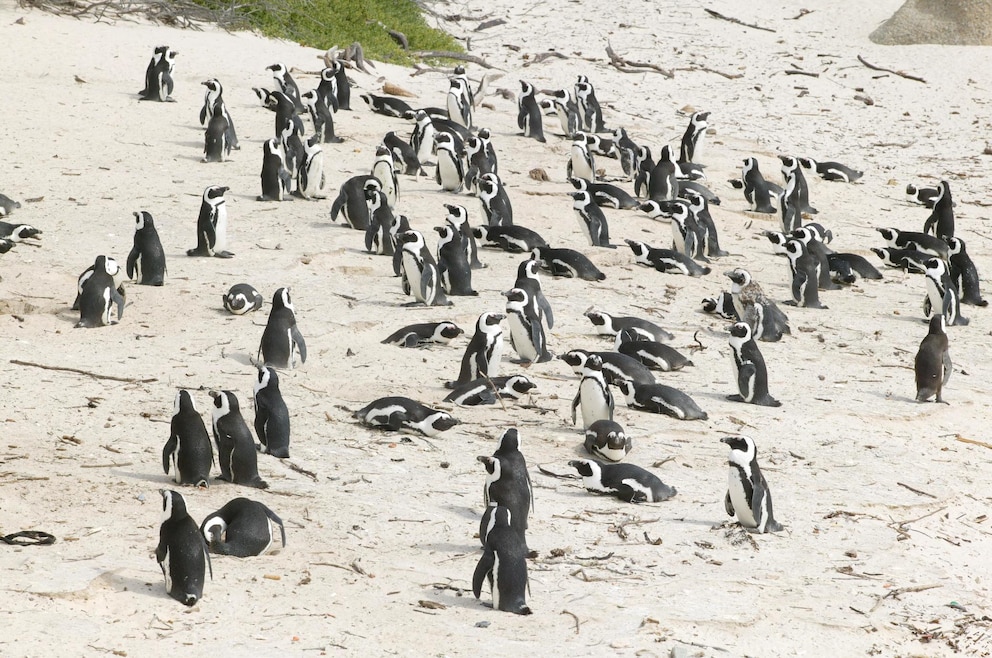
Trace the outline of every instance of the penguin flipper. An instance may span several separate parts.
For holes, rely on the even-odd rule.
[[[284,525],[282,519],[266,506],[262,505],[263,509],[266,515],[269,519],[280,527],[283,548],[287,545]]]
[[[165,474],[169,474],[171,457],[175,452],[178,446],[178,436],[174,433],[172,433],[164,447],[162,456],[163,460],[163,467]]]
[[[725,496],[724,502],[725,510],[729,516],[734,516],[735,512],[730,495],[729,489]]]
[[[295,324],[291,329],[291,333],[292,339],[298,350],[300,355],[301,363],[305,363],[307,356],[307,350],[305,341],[303,335]]]
[[[110,289],[111,301],[117,305],[117,318],[119,322],[122,318],[125,304],[125,299],[118,290],[111,287]]]
[[[552,308],[549,302],[542,292],[537,295],[537,302],[542,314],[546,317],[547,325],[549,330],[554,327],[554,317]]]
[[[946,349],[942,355],[943,370],[942,385],[946,385],[950,377],[952,370],[952,364],[949,353]]]
[[[576,422],[576,411],[581,401],[581,387],[579,392],[577,392],[573,400],[571,407],[571,418],[574,426]]]
[[[331,208],[330,214],[332,223],[337,221],[337,217],[345,203],[345,196],[340,192],[334,201]]]
[[[490,580],[491,587],[492,571],[495,564],[495,552],[487,546],[475,569],[473,576],[473,593],[478,600],[481,595],[482,587],[483,583],[486,579]]]
[[[135,275],[137,262],[139,254],[138,250],[133,247],[128,256],[126,263],[126,272],[129,279],[133,279]]]
[[[738,366],[738,387],[742,400],[746,402],[753,402],[754,398],[754,394],[753,385],[756,374],[756,367],[753,362],[747,361]]]

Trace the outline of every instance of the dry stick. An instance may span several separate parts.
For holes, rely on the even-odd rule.
[[[746,27],[759,30],[775,33],[776,30],[758,25],[747,23],[735,18],[726,16],[712,9],[705,8],[703,9],[710,15],[715,18],[723,20]]]
[[[878,608],[885,599],[892,598],[897,600],[900,595],[907,593],[914,593],[942,587],[942,584],[933,584],[931,585],[913,586],[894,589],[881,596],[871,610],[872,613]]]
[[[15,359],[11,359],[10,363],[23,366],[34,367],[46,370],[69,372],[89,376],[96,379],[118,381],[129,383],[152,383],[158,381],[156,378],[140,379],[107,375],[103,375],[80,369],[68,367],[57,366],[53,366]]]
[[[538,64],[548,59],[553,57],[561,59],[569,59],[566,55],[556,51],[547,51],[537,55],[529,62],[524,64],[524,66],[528,66],[530,64]]]
[[[799,69],[788,69],[784,71],[786,75],[800,75],[818,78],[820,73],[806,71]]]
[[[560,614],[565,614],[569,615],[574,619],[575,623],[575,633],[579,635],[580,623],[581,623],[578,617],[573,613],[564,609]]]
[[[494,67],[486,62],[483,58],[474,55],[449,51],[439,51],[432,50],[428,51],[413,51],[411,54],[418,57],[429,58],[439,58],[452,59],[471,62],[486,68],[490,69]]]
[[[642,69],[650,70],[658,73],[670,79],[674,77],[674,72],[649,63],[631,61],[619,56],[612,48],[611,44],[608,42],[606,52],[610,60],[610,64],[619,71],[627,73],[638,73]]]
[[[992,444],[989,443],[971,439],[965,437],[957,436],[956,439],[957,441],[970,444],[981,446],[992,450]]]
[[[858,61],[868,68],[872,70],[890,73],[904,78],[922,83],[927,84],[926,80],[920,77],[906,73],[902,71],[895,70],[874,65],[868,62],[859,54],[857,57]]]
[[[901,486],[919,495],[925,496],[929,497],[933,499],[938,499],[938,497],[929,493],[915,488],[901,482],[897,482],[897,485]]]
[[[719,75],[727,79],[739,79],[744,77],[744,73],[733,74],[702,66],[693,66],[691,67],[683,67],[674,69],[674,71],[681,71],[692,72],[699,71],[711,73]]]

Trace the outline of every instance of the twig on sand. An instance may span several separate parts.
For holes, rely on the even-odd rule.
[[[11,359],[10,363],[23,366],[39,368],[46,370],[68,372],[89,376],[96,379],[117,381],[129,383],[152,383],[159,380],[153,378],[141,379],[108,375],[103,375],[85,370],[69,367],[47,365],[15,359]]]
[[[575,633],[579,635],[581,621],[579,619],[575,614],[571,612],[566,610],[562,610],[561,614],[565,614],[569,615],[574,619],[575,623]]]
[[[901,486],[919,495],[925,496],[929,497],[933,499],[937,499],[938,497],[934,495],[924,491],[915,488],[901,482],[897,482],[897,485]]]
[[[418,57],[427,58],[434,58],[453,59],[473,63],[488,69],[495,68],[489,64],[482,58],[478,56],[465,53],[460,53],[452,51],[442,51],[430,50],[428,51],[413,51],[411,54]]]
[[[631,61],[619,56],[608,42],[606,52],[610,60],[610,65],[622,72],[629,73],[637,73],[643,70],[649,70],[661,74],[667,78],[674,78],[674,71],[665,69],[653,64],[642,62]]]
[[[922,83],[927,84],[926,80],[920,77],[900,71],[874,65],[865,60],[861,55],[857,56],[858,61],[866,67],[872,70],[890,73],[904,78]]]
[[[871,610],[872,613],[878,608],[885,599],[892,598],[898,600],[898,597],[906,593],[914,593],[942,587],[942,584],[933,584],[929,585],[913,586],[893,589],[888,592],[879,598]]]
[[[712,9],[704,8],[704,10],[710,15],[715,18],[723,20],[746,27],[763,31],[775,33],[776,30],[754,24],[744,22],[739,19],[724,15]]]
[[[696,72],[697,71],[710,73],[719,75],[727,79],[739,79],[744,77],[744,73],[729,73],[703,66],[692,66],[688,67],[675,68],[674,71]]]
[[[992,449],[992,444],[964,437],[957,435],[956,440],[960,442],[976,445],[990,449]]]

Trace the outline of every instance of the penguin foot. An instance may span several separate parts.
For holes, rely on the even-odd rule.
[[[738,394],[734,394],[726,396],[726,399],[730,401],[741,402],[745,402],[745,401],[742,395]]]
[[[752,403],[759,406],[775,407],[783,406],[781,402],[770,397],[766,397],[759,400],[756,400]]]
[[[204,257],[211,255],[205,250],[200,250],[199,248],[187,249],[187,256],[192,257]]]
[[[217,258],[229,259],[234,257],[234,253],[227,251],[220,252],[216,252],[212,255]]]

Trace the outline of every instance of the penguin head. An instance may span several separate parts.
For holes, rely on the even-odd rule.
[[[642,335],[630,327],[622,330],[617,333],[615,344],[617,348],[625,343],[643,341]]]
[[[728,330],[730,334],[732,343],[736,342],[737,343],[742,344],[750,340],[752,335],[751,327],[745,322],[737,322],[730,326]]]
[[[499,327],[500,322],[507,317],[503,314],[494,312],[485,312],[479,316],[477,326],[478,330],[488,333]]]
[[[488,240],[488,226],[478,226],[480,227],[473,228],[472,231],[473,236],[478,240]]]
[[[939,277],[945,273],[946,267],[943,260],[939,258],[930,258],[925,262],[926,272],[928,276]]]
[[[669,161],[669,162],[673,160],[672,155],[672,151],[670,145],[667,144],[662,147],[659,157],[659,161]]]
[[[187,411],[199,414],[191,394],[187,389],[180,389],[177,393],[174,402],[174,416]]]
[[[747,436],[735,436],[733,437],[725,437],[719,440],[729,446],[731,452],[729,460],[731,464],[736,464],[745,467],[756,457],[756,446],[753,440]]]
[[[681,188],[679,192],[680,196],[688,202],[690,208],[694,213],[706,209],[707,203],[705,198],[695,190],[687,188]]]
[[[464,330],[453,323],[448,321],[444,321],[438,324],[437,330],[439,330],[441,336],[448,339],[452,339],[464,333]]]
[[[182,494],[174,490],[160,489],[160,493],[163,499],[161,521],[164,522],[170,520],[180,520],[188,516],[185,500]]]
[[[227,528],[227,524],[222,517],[218,515],[214,515],[204,520],[201,529],[204,538],[208,545],[222,541]]]
[[[287,287],[281,287],[274,292],[272,303],[273,310],[277,310],[281,308],[286,308],[295,313],[295,309],[293,305],[290,293],[290,289]]]
[[[450,225],[446,224],[447,225],[433,227],[433,230],[439,234],[439,246],[451,241],[454,236],[454,233]]]
[[[946,320],[943,313],[936,313],[930,318],[929,325],[929,335],[940,335],[945,333],[946,329]]]
[[[408,230],[397,233],[396,239],[399,243],[406,244],[411,244],[415,250],[419,246],[423,246],[424,242],[423,235],[417,231],[413,230]]]
[[[526,81],[520,80],[521,90],[524,95],[528,95],[533,94],[534,90],[533,86]]]
[[[280,63],[276,63],[266,67],[266,70],[271,70],[274,78],[282,80],[287,70],[284,64]]]
[[[876,231],[878,231],[884,240],[891,243],[898,235],[898,230],[894,228],[876,228]]]
[[[214,206],[224,201],[224,194],[230,189],[225,186],[210,185],[204,190],[202,198],[204,202]]]
[[[785,155],[779,155],[778,157],[782,164],[782,172],[790,172],[794,171],[797,167],[797,163],[795,158],[791,156]]]
[[[391,164],[392,161],[392,156],[391,152],[388,147],[383,144],[377,146],[375,154],[378,161],[388,159]]]
[[[301,101],[304,106],[311,109],[315,109],[318,100],[318,96],[316,90],[311,90],[306,92],[301,95]]]
[[[811,170],[815,168],[817,163],[813,158],[807,157],[798,157],[797,160],[799,165],[807,170]]]
[[[459,225],[463,222],[467,220],[468,215],[467,210],[464,206],[452,204],[444,204],[444,206],[448,212],[447,219]]]
[[[871,251],[875,253],[879,258],[886,262],[889,260],[888,248],[871,248]]]
[[[821,224],[814,222],[808,223],[803,228],[809,231],[810,237],[822,243],[827,244],[831,242],[833,238],[832,232]]]
[[[483,464],[492,481],[498,480],[501,473],[501,467],[499,458],[495,456],[488,456],[484,455],[482,456],[477,456],[477,461]]]
[[[527,303],[529,297],[525,291],[519,288],[515,288],[501,293],[501,295],[507,298],[507,310],[523,310]]]
[[[274,390],[278,390],[279,386],[278,376],[274,368],[267,366],[259,366],[258,368],[254,390],[255,393],[265,388],[270,388]]]
[[[571,140],[572,138],[573,145],[577,145],[585,149],[588,144],[587,134],[582,131],[575,131],[572,135]]]
[[[154,226],[151,214],[146,211],[137,211],[133,213],[136,223],[136,232],[143,230],[147,227],[151,228]]]
[[[707,127],[707,120],[711,113],[708,111],[698,111],[692,114],[690,121],[698,129]]]
[[[583,178],[577,177],[570,177],[568,180],[577,191],[583,191],[588,189],[589,181]]]
[[[533,258],[529,258],[518,264],[517,275],[518,279],[522,278],[537,279],[539,278],[538,269],[540,264]]]
[[[742,178],[745,177],[748,172],[752,170],[757,170],[758,167],[756,158],[752,156],[744,159],[742,169],[743,174]]]
[[[774,245],[783,249],[788,238],[783,233],[769,230],[765,230],[762,234]]]
[[[441,411],[434,414],[430,422],[431,427],[436,431],[439,432],[447,431],[459,423],[459,421],[446,412]]]
[[[625,239],[625,242],[631,249],[636,256],[645,256],[648,252],[648,247],[645,243],[638,241],[629,239]]]
[[[638,206],[639,210],[647,214],[650,219],[657,219],[666,217],[659,202],[654,200],[648,200]]]
[[[607,447],[613,450],[620,450],[624,448],[629,440],[622,428],[616,428],[618,429],[609,431],[606,436],[607,442]]]
[[[583,369],[584,374],[598,372],[602,371],[603,362],[601,357],[595,354],[590,354],[586,360]]]
[[[606,313],[594,310],[590,310],[583,313],[595,327],[604,327],[610,323],[610,316]]]
[[[652,153],[649,147],[643,145],[638,147],[635,155],[638,163],[644,162],[652,160]]]
[[[588,191],[584,190],[577,190],[569,193],[569,194],[574,200],[573,207],[577,208],[581,208],[589,204],[590,198]]]
[[[737,268],[724,273],[732,282],[740,286],[744,286],[748,284],[752,281],[752,277],[748,271],[742,268]]]
[[[601,468],[599,464],[592,460],[585,459],[569,460],[568,465],[574,468],[582,478],[595,477],[598,479],[601,472]]]
[[[93,271],[103,271],[112,276],[116,275],[119,271],[119,265],[116,260],[108,256],[100,255],[95,260],[93,268]]]
[[[218,80],[214,78],[201,82],[201,85],[206,86],[209,92],[218,94],[222,93],[222,88],[221,84]]]
[[[466,74],[466,70],[464,66],[459,64],[455,66],[454,71],[454,75],[464,75]]]
[[[563,361],[571,367],[572,367],[575,372],[580,372],[589,356],[589,353],[583,350],[571,350],[559,356],[559,359]]]
[[[634,384],[631,380],[621,377],[614,379],[614,384],[626,398],[633,398],[635,391]]]
[[[792,259],[800,258],[806,250],[804,242],[799,239],[790,239],[785,242],[784,248],[787,255]]]
[[[531,258],[538,262],[540,266],[545,267],[546,263],[543,257],[543,247],[534,247],[531,252]]]
[[[951,237],[946,240],[948,247],[948,251],[949,255],[957,255],[965,252],[965,243],[959,238],[955,237]]]
[[[520,439],[518,430],[515,428],[507,428],[501,436],[498,442],[497,454],[504,454],[510,452],[519,451],[520,447]]]
[[[438,131],[435,137],[435,145],[437,149],[442,149],[447,150],[453,153],[454,152],[455,144],[453,136],[448,131]]]
[[[519,394],[523,394],[527,393],[536,387],[536,384],[523,375],[512,375],[506,382],[505,387]]]
[[[225,416],[230,413],[239,411],[239,404],[237,398],[234,393],[228,390],[222,391],[210,391],[209,394],[213,399],[214,408],[211,415],[216,419]]]
[[[484,143],[491,139],[491,131],[487,128],[481,128],[477,135],[480,140]]]

